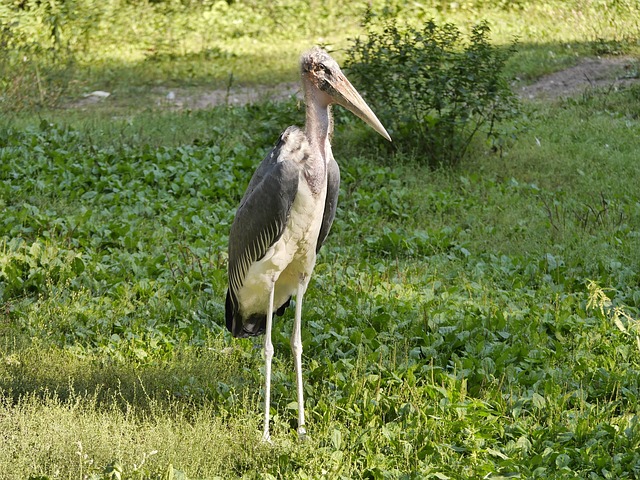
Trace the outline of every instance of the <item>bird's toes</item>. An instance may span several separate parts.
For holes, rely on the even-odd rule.
[[[306,430],[304,427],[299,427],[298,430],[298,436],[299,440],[303,442],[309,440]]]

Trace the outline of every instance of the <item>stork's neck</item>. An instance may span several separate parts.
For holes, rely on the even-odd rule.
[[[305,131],[309,142],[312,149],[316,149],[320,151],[325,162],[328,161],[327,149],[330,148],[329,142],[333,127],[331,113],[331,109],[327,95],[315,88],[305,85],[306,120]]]

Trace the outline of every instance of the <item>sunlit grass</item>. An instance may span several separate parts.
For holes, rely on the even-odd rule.
[[[187,463],[189,474],[194,477],[214,478],[218,472],[221,478],[228,478],[224,473],[250,459],[252,463],[260,458],[267,459],[268,452],[254,441],[255,431],[258,427],[255,415],[226,417],[214,415],[211,407],[205,404],[196,409],[178,403],[165,407],[154,405],[151,413],[141,412],[135,404],[118,405],[121,401],[114,392],[113,403],[98,404],[93,394],[75,393],[65,401],[50,393],[41,396],[27,395],[14,403],[3,402],[0,407],[0,417],[5,443],[0,455],[4,478],[35,478],[39,476],[61,478],[105,475],[99,478],[115,478],[109,473],[117,472],[124,478],[149,478],[149,472],[165,475],[175,469],[180,473]],[[255,445],[248,450],[246,445]]]

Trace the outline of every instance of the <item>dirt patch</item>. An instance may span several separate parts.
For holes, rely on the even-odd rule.
[[[195,92],[180,88],[170,89],[157,89],[151,92],[155,95],[155,102],[157,106],[164,106],[172,108],[202,109],[220,105],[243,105],[267,100],[276,101],[284,100],[300,93],[300,84],[292,82],[272,86],[238,87],[200,92]]]
[[[108,92],[100,91],[91,92],[67,103],[64,108],[81,109],[86,110],[95,108],[110,107],[122,107],[143,108],[152,106],[158,108],[173,110],[192,109],[203,109],[221,105],[237,106],[269,100],[274,101],[281,101],[294,96],[301,98],[301,86],[293,81],[270,86],[236,87],[225,89],[206,90],[195,88],[184,88],[154,87],[145,92],[137,94],[135,98],[130,95],[121,96],[116,93],[112,95]]]
[[[575,66],[543,77],[532,84],[520,87],[517,93],[522,99],[536,99],[568,97],[582,92],[588,88],[616,88],[640,82],[640,62],[636,59],[628,57],[609,57],[605,58],[594,58],[586,59]]]

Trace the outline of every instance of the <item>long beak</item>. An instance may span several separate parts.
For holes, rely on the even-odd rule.
[[[333,95],[335,102],[346,108],[370,125],[373,129],[390,142],[391,138],[384,127],[374,113],[369,107],[361,96],[344,75],[341,72],[337,77],[335,83],[332,85],[334,90]]]

